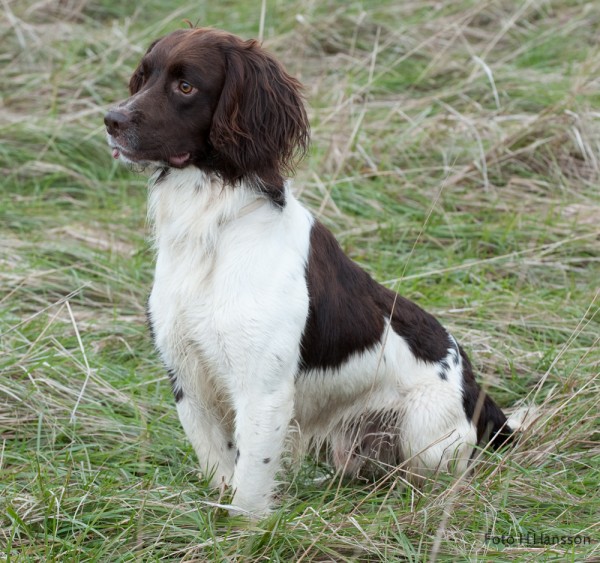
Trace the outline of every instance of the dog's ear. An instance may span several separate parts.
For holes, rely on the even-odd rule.
[[[136,94],[141,88],[145,80],[144,75],[143,62],[143,57],[132,75],[129,82],[129,89],[130,95]],[[160,40],[159,38],[151,43],[146,52],[144,56],[148,54]]]
[[[303,102],[300,83],[288,74],[274,58],[263,50],[255,40],[243,41],[235,38],[232,42],[223,46],[226,67],[224,83],[218,104],[213,117],[210,135],[210,141],[222,161],[234,171],[232,180],[238,180],[243,176],[252,176],[258,180],[257,185],[275,201],[283,201],[283,174],[292,174],[296,163],[307,151],[309,140],[309,125]]]

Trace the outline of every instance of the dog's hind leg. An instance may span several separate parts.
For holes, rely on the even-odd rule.
[[[403,459],[411,480],[418,483],[431,474],[439,471],[459,474],[467,469],[468,463],[477,440],[476,428],[468,419],[464,411],[461,393],[447,388],[446,381],[439,384],[414,388],[408,393],[403,402],[399,425],[399,436]]]

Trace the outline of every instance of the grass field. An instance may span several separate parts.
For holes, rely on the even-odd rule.
[[[1,0],[0,33],[0,560],[13,561],[599,561],[600,449],[598,441],[600,300],[600,3],[574,0],[480,1],[266,0],[263,19],[260,2],[73,0]],[[184,18],[251,37],[263,36],[265,44],[304,84],[314,136],[310,154],[300,167],[295,185],[300,198],[332,229],[349,255],[379,279],[437,315],[469,349],[481,381],[505,409],[524,402],[539,407],[537,420],[513,450],[483,454],[473,473],[460,480],[442,477],[419,490],[404,486],[398,474],[375,486],[342,482],[325,467],[307,461],[296,476],[282,474],[278,509],[269,519],[253,524],[224,515],[202,476],[178,421],[169,385],[145,328],[144,307],[152,279],[153,257],[147,240],[145,180],[113,162],[105,143],[102,119],[105,108],[126,96],[127,78],[150,40],[181,25]],[[545,536],[566,536],[563,544]]]

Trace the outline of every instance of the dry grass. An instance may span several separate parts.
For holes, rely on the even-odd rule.
[[[302,198],[334,231],[348,253],[377,277],[438,315],[469,348],[483,382],[506,408],[523,401],[538,406],[538,418],[517,447],[502,453],[483,453],[474,473],[455,480],[443,477],[419,490],[408,488],[396,474],[376,485],[342,483],[324,467],[306,462],[298,476],[282,475],[281,509],[257,526],[226,517],[213,505],[219,500],[206,486],[178,423],[168,385],[144,328],[144,304],[151,278],[152,256],[145,241],[145,181],[113,165],[104,142],[101,117],[105,108],[122,96],[133,64],[153,36],[180,26],[184,17],[248,36],[258,35],[261,11],[239,3],[218,7],[178,1],[168,8],[153,0],[130,6],[108,0],[2,1],[0,106],[2,195],[0,218],[0,537],[6,560],[276,560],[289,561],[591,560],[598,555],[598,422],[600,231],[600,53],[597,46],[600,10],[593,2],[541,1],[323,3],[295,0],[265,3],[264,42],[305,83],[313,130],[313,148],[295,183]],[[590,537],[590,545],[497,544],[485,540],[485,533],[515,537],[525,533]]]

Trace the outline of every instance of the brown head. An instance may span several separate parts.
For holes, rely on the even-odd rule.
[[[251,183],[277,203],[283,203],[283,176],[292,173],[296,161],[304,155],[309,142],[309,126],[300,91],[300,83],[286,73],[280,63],[254,40],[245,41],[229,33],[211,29],[178,30],[152,43],[131,78],[129,85],[131,97],[108,112],[104,119],[114,156],[126,161],[163,168],[181,168],[192,166],[221,177],[225,183],[234,186],[243,180]]]

